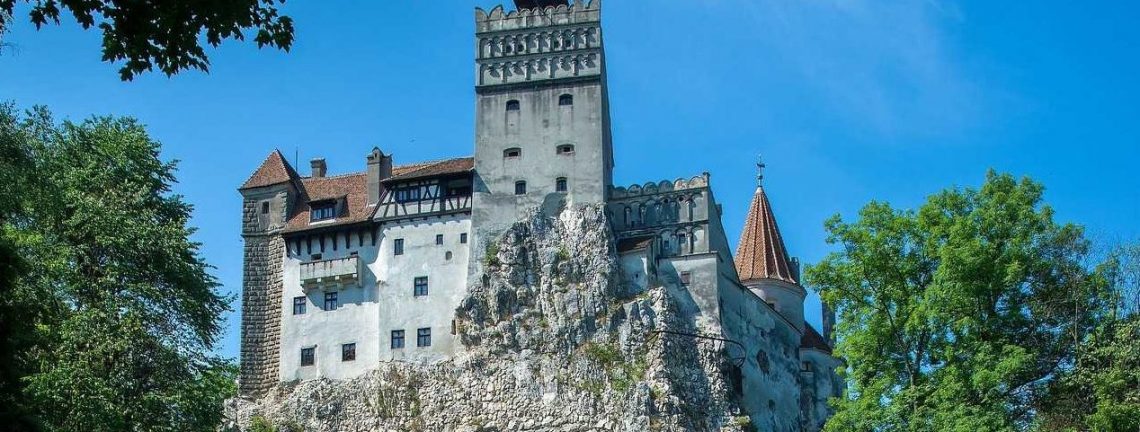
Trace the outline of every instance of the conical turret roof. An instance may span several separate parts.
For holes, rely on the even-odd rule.
[[[774,279],[797,284],[790,261],[770,204],[763,187],[758,186],[754,195],[735,256],[735,263],[741,282],[766,279]]]

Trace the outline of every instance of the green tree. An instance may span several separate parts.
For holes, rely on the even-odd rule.
[[[1134,432],[1140,429],[1140,343],[1140,287],[1140,243],[1116,248],[1102,267],[1112,283],[1112,302],[1109,314],[1079,346],[1076,360],[1050,387],[1050,391],[1041,400],[1039,409],[1041,413],[1038,429],[1044,431]]]
[[[92,431],[115,430],[158,431],[213,430],[222,417],[222,400],[234,393],[235,366],[209,354],[220,333],[221,315],[228,307],[199,252],[199,245],[189,239],[194,231],[188,225],[192,208],[171,192],[175,164],[160,161],[158,144],[132,119],[98,118],[79,123],[55,123],[45,109],[37,109],[22,119],[7,105],[0,116],[0,143],[14,143],[34,187],[21,190],[23,207],[2,223],[4,236],[20,264],[11,289],[26,294],[13,300],[13,310],[33,310],[28,322],[8,321],[17,317],[4,315],[0,327],[19,326],[32,334],[19,354],[17,368],[5,369],[19,376],[19,414],[32,418],[23,428],[57,431]]]
[[[292,46],[294,29],[292,19],[279,13],[277,5],[285,0],[236,0],[214,1],[172,0],[98,0],[80,1],[58,0],[22,0],[30,4],[29,19],[38,28],[50,23],[59,24],[62,15],[70,14],[85,30],[97,26],[102,32],[102,60],[110,62],[125,62],[120,71],[121,80],[130,80],[138,74],[156,68],[169,76],[187,69],[208,70],[209,63],[202,41],[216,47],[225,39],[244,40],[244,31],[251,29],[255,31],[254,40],[259,47],[275,47],[286,51]],[[4,33],[20,0],[0,0],[0,36]]]
[[[836,401],[837,414],[826,424],[829,431],[995,431],[1024,429],[1034,420],[1033,404],[1063,368],[1074,360],[1077,344],[1089,334],[1106,310],[1106,278],[1084,266],[1090,248],[1079,226],[1054,222],[1052,209],[1043,203],[1043,186],[1033,181],[990,172],[980,189],[950,189],[929,197],[917,211],[895,209],[885,203],[873,202],[862,209],[856,222],[845,222],[837,215],[826,222],[830,242],[841,248],[805,271],[808,281],[839,314],[837,353],[849,363],[848,394]]]

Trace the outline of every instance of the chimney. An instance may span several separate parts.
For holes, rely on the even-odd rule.
[[[325,177],[327,170],[327,166],[326,162],[324,158],[315,158],[311,160],[311,177],[316,178],[321,178]]]
[[[379,148],[375,147],[367,157],[368,204],[371,205],[377,204],[384,191],[382,180],[392,176],[392,159],[391,155],[385,155]]]
[[[822,303],[822,325],[823,335],[822,335],[831,347],[835,347],[836,340],[834,332],[834,328],[836,320],[836,315],[833,309],[831,309],[826,303]]]

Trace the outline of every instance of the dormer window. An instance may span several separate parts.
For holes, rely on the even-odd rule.
[[[519,111],[520,109],[520,102],[517,100],[509,100],[506,104],[506,111]]]
[[[556,154],[561,155],[570,155],[574,154],[574,145],[570,144],[563,144],[556,147]]]
[[[573,96],[569,94],[562,94],[559,98],[559,106],[572,106],[573,104]]]
[[[517,148],[511,148],[504,150],[503,157],[506,158],[517,158],[521,157],[521,149],[516,147]]]
[[[310,205],[310,221],[314,222],[336,218],[336,201],[324,201],[326,202],[312,203]]]

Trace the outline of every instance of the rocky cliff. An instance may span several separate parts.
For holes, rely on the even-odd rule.
[[[749,419],[741,415],[725,377],[732,367],[720,346],[689,335],[703,332],[681,314],[663,286],[640,291],[622,284],[612,235],[602,207],[584,206],[549,215],[537,211],[512,226],[497,242],[492,242],[482,259],[486,273],[471,281],[469,293],[457,310],[457,330],[467,352],[449,361],[431,365],[385,363],[364,376],[347,381],[318,380],[280,385],[258,401],[235,399],[227,404],[228,430],[248,430],[253,420],[274,425],[278,430],[331,431],[589,431],[600,430],[641,431],[750,431]]]

